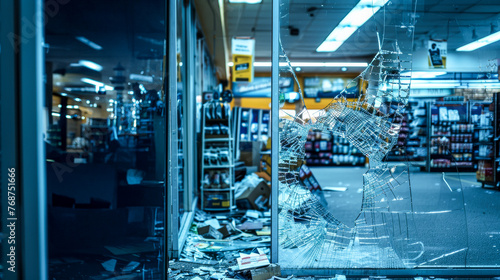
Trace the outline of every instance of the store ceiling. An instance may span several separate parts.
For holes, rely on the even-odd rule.
[[[70,67],[70,63],[76,63],[80,60],[90,60],[103,66],[102,72],[92,74],[87,71],[82,74],[99,81],[111,85],[109,77],[113,76],[113,68],[119,63],[124,66],[126,77],[130,74],[155,75],[155,83],[147,85],[146,89],[158,89],[162,86],[160,82],[165,32],[165,18],[164,0],[135,1],[131,0],[111,1],[90,0],[50,1],[45,0],[45,15],[46,23],[45,27],[46,61],[53,62],[53,69],[59,73],[72,72],[80,72],[80,70]],[[82,36],[99,45],[102,49],[96,50],[76,39],[77,36]],[[101,96],[101,101],[106,102]]]
[[[287,17],[282,15],[282,20],[289,20],[286,24],[282,24],[281,30],[284,47],[292,61],[316,60],[321,61],[340,61],[344,60],[353,61],[357,60],[368,61],[378,51],[374,21],[378,21],[377,17],[382,17],[382,12],[376,15],[362,27],[335,52],[331,53],[319,53],[315,50],[349,11],[357,4],[360,0],[288,0],[289,5],[281,4],[281,10],[288,9]],[[427,48],[427,39],[448,39],[448,50],[453,50],[467,43],[472,41],[473,29],[477,30],[476,35],[480,38],[490,34],[492,24],[500,31],[500,1],[496,0],[418,0],[417,9],[417,20],[415,32],[415,50],[422,48]],[[270,54],[271,18],[271,0],[264,0],[259,4],[231,4],[226,1],[226,13],[227,33],[229,37],[238,36],[253,36],[256,40],[256,60],[269,60]],[[483,51],[500,49],[500,41],[480,49]],[[290,36],[289,25],[299,30],[299,36]],[[373,44],[364,44],[361,49],[356,42],[362,40]],[[329,69],[323,71],[333,71]]]
[[[94,78],[109,84],[109,77],[113,75],[113,67],[120,63],[126,68],[126,75],[137,74],[155,75],[155,82],[147,87],[158,89],[162,85],[160,80],[163,51],[163,42],[165,34],[164,0],[136,1],[132,0],[112,1],[88,0],[73,0],[63,4],[52,5],[63,1],[53,1],[45,0],[46,10],[45,40],[48,46],[45,60],[53,62],[53,70],[69,71],[69,64],[84,59],[100,63],[105,68]],[[326,61],[368,61],[377,51],[377,44],[365,44],[363,48],[356,47],[355,42],[361,38],[370,42],[375,42],[374,24],[367,23],[335,53],[318,53],[314,51],[337,24],[354,6],[359,0],[289,0],[289,23],[281,30],[285,48],[290,58],[295,61],[313,60]],[[473,28],[479,38],[489,34],[492,23],[500,31],[500,2],[496,0],[419,0],[415,39],[415,49],[424,48],[428,38],[448,39],[448,49],[452,50],[472,40]],[[270,61],[271,24],[271,0],[265,0],[260,4],[229,4],[228,0],[224,0],[225,10],[226,36],[229,45],[232,36],[252,36],[256,38],[256,61]],[[77,40],[75,36],[82,36],[102,46],[102,50],[96,50]],[[500,41],[481,49],[483,51],[500,49]],[[299,36],[289,36],[289,25],[299,30]],[[337,71],[340,69],[323,69],[327,71]],[[217,0],[211,0],[216,7]],[[316,68],[308,71],[319,72]],[[261,68],[256,71],[269,71]],[[209,11],[197,11],[205,14]]]

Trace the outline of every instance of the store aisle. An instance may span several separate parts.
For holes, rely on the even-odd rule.
[[[432,262],[425,263],[421,266],[461,266],[465,264],[470,267],[500,265],[500,191],[491,189],[481,188],[481,184],[476,182],[475,173],[446,173],[443,181],[443,173],[433,173],[421,172],[414,168],[410,175],[414,212],[425,213],[433,211],[437,213],[415,215],[416,235],[426,245],[424,259],[428,261],[456,250],[461,251]],[[346,187],[346,191],[324,191],[329,209],[335,217],[349,226],[354,226],[354,221],[361,209],[362,193],[362,174],[368,169],[363,167],[313,167],[311,170],[322,187]]]

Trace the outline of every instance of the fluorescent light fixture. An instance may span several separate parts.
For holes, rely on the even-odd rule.
[[[238,3],[253,4],[257,4],[262,2],[262,0],[229,0],[229,3]]]
[[[112,112],[113,110],[113,108],[107,108],[107,110],[106,108],[107,112]]]
[[[356,30],[364,24],[381,8],[389,1],[387,0],[361,0],[346,16],[338,25],[328,36],[325,40],[316,50],[318,52],[333,52],[337,50]]]
[[[60,117],[60,114],[55,112],[50,113],[52,114],[52,116]]]
[[[82,78],[81,80],[82,82],[90,84],[101,87],[104,85],[102,82],[99,82],[88,78]]]
[[[94,62],[86,60],[79,60],[78,64],[80,65],[96,71],[100,72],[103,68],[102,66]]]
[[[67,93],[60,93],[61,96],[67,96]]]
[[[110,86],[103,84],[105,83],[100,82],[87,78],[82,78],[81,81],[88,84],[92,84],[92,85],[96,86],[96,92],[100,89],[98,88],[104,87],[105,90],[113,90],[114,88]]]
[[[291,66],[294,67],[363,67],[363,68],[368,66],[368,63],[364,62],[291,62]],[[253,65],[255,67],[271,67],[271,62],[254,62]],[[284,67],[288,65],[286,62],[281,62],[280,61],[279,66]],[[228,65],[230,68],[234,65],[231,61]]]
[[[413,80],[411,83],[411,89],[435,89],[468,88],[491,88],[500,89],[500,83],[498,80],[490,79],[483,80],[425,80]]]
[[[473,51],[477,49],[485,46],[498,41],[500,40],[500,31],[494,33],[475,41],[458,48],[456,51]]]
[[[76,36],[75,38],[81,42],[92,48],[96,50],[101,50],[102,48],[101,46],[97,44],[82,36]]]
[[[421,71],[413,71],[412,73],[411,71],[411,78],[414,79],[425,79],[434,78],[441,75],[444,75],[448,72],[437,72],[427,71],[429,72]],[[402,75],[409,75],[410,73],[408,72],[403,72]]]
[[[75,98],[73,99],[77,102],[81,102],[81,99],[79,98]]]

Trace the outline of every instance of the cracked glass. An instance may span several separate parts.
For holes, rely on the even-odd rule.
[[[414,175],[412,171],[417,168],[409,158],[396,163],[387,161],[388,154],[396,149],[400,132],[406,119],[405,114],[415,113],[409,105],[415,31],[418,27],[417,0],[310,1],[290,1],[280,1],[280,77],[294,78],[299,99],[293,106],[288,94],[280,92],[279,155],[279,261],[282,268],[298,269],[319,268],[401,268],[471,267],[486,262],[479,256],[484,249],[494,253],[496,249],[486,249],[473,242],[474,230],[467,215],[462,181],[458,172],[444,173],[431,190],[420,188],[425,174]],[[314,135],[325,134],[341,143],[345,143],[366,157],[368,164],[355,170],[349,184],[350,188],[357,188],[358,205],[344,210],[342,195],[322,195],[314,189],[314,182],[305,182],[307,145],[310,134]],[[320,99],[311,98],[306,73],[299,77],[301,57],[316,57],[319,64],[338,62],[352,63],[341,89],[321,110],[309,110],[307,106]],[[321,46],[312,54],[306,55],[304,50],[311,46],[310,40],[315,32],[328,35],[326,48],[341,44],[338,50],[319,57]],[[362,10],[361,16],[371,18],[354,31],[348,29],[356,27],[356,18],[346,25],[346,14],[355,5]],[[370,62],[364,68],[356,68],[358,60],[349,55],[353,49],[365,58],[370,57]],[[342,185],[339,171],[332,171],[328,183],[334,186]],[[291,32],[297,25],[306,22],[324,22],[326,26],[305,25],[299,32]],[[487,260],[487,265],[498,265],[498,259]],[[336,25],[343,28],[328,34]],[[323,83],[322,87],[333,87]]]

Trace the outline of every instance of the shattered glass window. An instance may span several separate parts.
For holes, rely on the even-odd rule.
[[[499,263],[494,242],[478,241],[485,233],[475,227],[474,218],[467,214],[467,201],[464,197],[464,182],[458,172],[444,173],[429,185],[426,173],[413,172],[419,168],[408,160],[395,163],[387,161],[387,155],[398,143],[398,137],[405,119],[402,115],[409,110],[414,32],[418,29],[417,0],[291,1],[280,2],[280,77],[293,77],[301,99],[295,105],[295,110],[291,109],[284,93],[279,93],[281,107],[279,129],[279,263],[284,269],[325,268],[412,268],[494,266]],[[329,184],[334,186],[347,179],[350,188],[357,189],[358,204],[347,206],[341,195],[320,195],[304,182],[306,147],[306,141],[311,131],[318,133],[325,133],[348,143],[367,158],[368,164],[343,174],[341,169],[329,168]],[[296,78],[304,57],[319,64],[341,62],[346,65],[353,65],[349,71],[353,76],[322,110],[308,110],[307,104],[315,101],[304,90],[304,79]],[[361,18],[370,18],[364,24],[359,17],[346,16],[355,4],[361,12]],[[363,70],[356,63],[368,57],[370,61]],[[316,39],[319,33],[324,34],[326,44]],[[325,55],[325,49],[338,49]],[[350,56],[354,49],[357,57]],[[332,31],[336,25],[342,28]],[[315,26],[312,22],[325,24]]]

